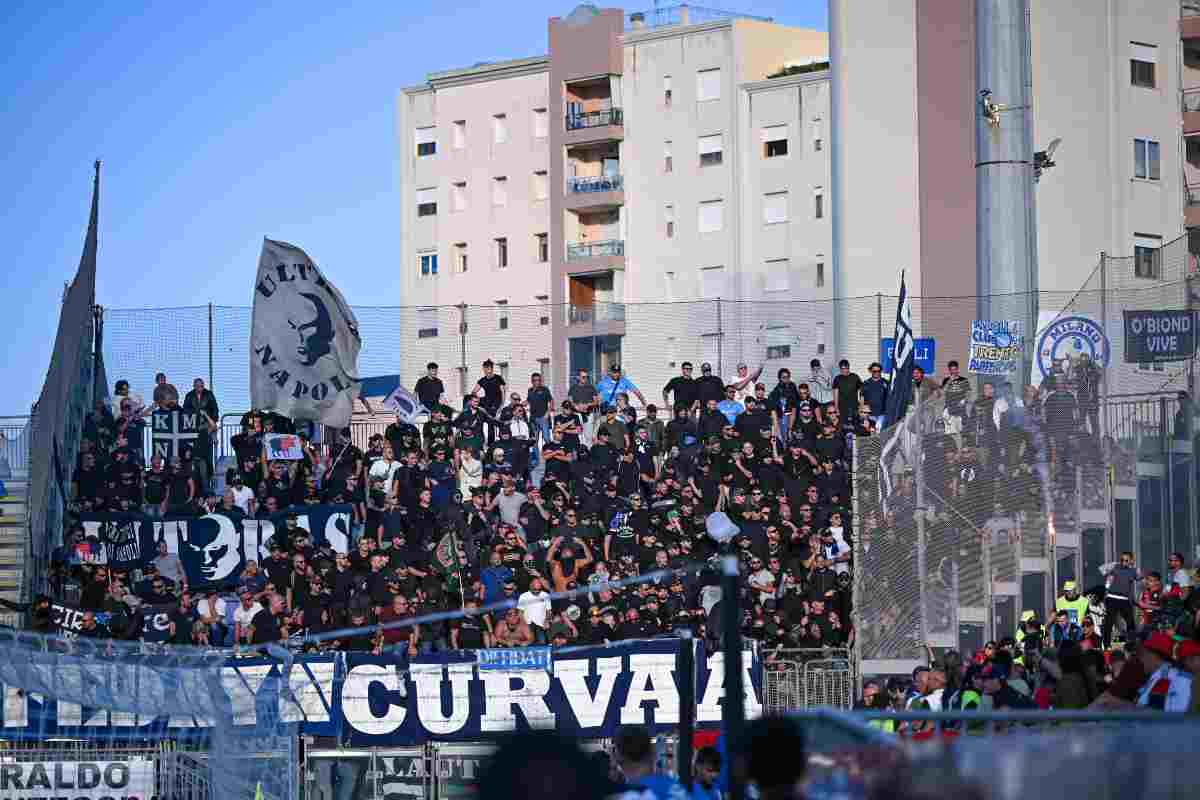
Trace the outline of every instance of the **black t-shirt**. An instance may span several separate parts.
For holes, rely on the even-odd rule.
[[[695,381],[695,385],[697,398],[702,405],[707,404],[708,400],[716,400],[719,404],[724,398],[724,383],[717,375],[704,375]]]
[[[173,638],[173,642],[179,644],[191,644],[192,640],[192,632],[194,624],[194,618],[191,611],[185,612],[177,607],[169,615],[170,622],[175,625],[175,633]]]
[[[415,393],[418,399],[426,409],[431,410],[439,403],[439,399],[444,392],[444,387],[443,383],[440,379],[426,375],[419,379],[415,386]]]
[[[479,386],[483,389],[484,395],[480,402],[482,406],[494,412],[499,409],[503,402],[503,393],[506,382],[503,377],[496,373],[489,375],[482,376],[478,381]]]
[[[458,631],[458,644],[460,649],[479,649],[484,647],[483,626],[481,619],[474,616],[464,616],[452,624]]]
[[[145,501],[150,504],[160,504],[165,498],[170,475],[165,470],[158,472],[151,470],[147,470],[144,476],[144,493]]]
[[[278,619],[271,613],[270,609],[262,609],[251,620],[253,631],[252,644],[263,644],[280,641],[281,636],[281,628]]]
[[[675,408],[682,406],[690,409],[697,399],[698,395],[697,382],[692,378],[679,375],[672,378],[664,388],[664,394],[671,394],[671,399]]]
[[[536,418],[544,416],[547,412],[552,401],[552,396],[550,391],[545,385],[529,389],[527,394],[530,416]]]

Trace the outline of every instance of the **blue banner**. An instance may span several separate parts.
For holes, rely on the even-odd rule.
[[[83,514],[82,521],[86,537],[96,536],[104,551],[92,560],[122,569],[138,568],[155,560],[158,540],[167,541],[168,552],[178,556],[192,588],[233,585],[248,559],[263,560],[269,555],[268,544],[275,532],[286,530],[286,510],[267,519],[245,518],[240,521],[219,511],[200,517],[178,517],[154,518],[142,515],[118,514]],[[351,505],[317,505],[296,507],[298,526],[312,534],[314,547],[329,543],[336,552],[349,552]]]
[[[220,676],[212,672],[214,691],[224,691],[237,726],[296,724],[299,734],[335,738],[354,746],[409,746],[431,741],[475,741],[518,730],[552,729],[566,735],[593,738],[611,737],[622,724],[645,724],[654,732],[665,732],[678,726],[680,709],[678,659],[681,640],[659,639],[550,652],[549,669],[480,667],[475,651],[458,651],[413,657],[346,653],[298,656],[286,676],[275,661],[250,657],[228,661]],[[73,703],[44,701],[40,695],[6,686],[0,739],[80,738],[85,739],[187,739],[206,736],[209,722],[183,714],[183,708],[154,719],[92,710]],[[724,662],[721,654],[706,655],[701,642],[694,642],[697,728],[718,727],[724,701]],[[177,669],[152,669],[153,656],[146,656],[145,665],[126,665],[126,669],[142,673],[131,685],[142,685],[159,697],[172,697],[169,682],[184,680]],[[742,663],[747,716],[761,714],[762,666],[755,651],[746,652]],[[163,656],[163,667],[170,667],[170,656]],[[278,683],[287,680],[287,692]]]
[[[928,375],[935,374],[936,354],[936,340],[931,337],[920,337],[913,339],[914,365],[920,367]],[[895,343],[894,337],[887,337],[880,340],[880,361],[884,377],[890,377],[894,363]]]
[[[477,663],[480,670],[505,670],[536,669],[549,670],[551,666],[551,652],[549,647],[527,647],[523,648],[495,649],[485,649],[477,651]]]

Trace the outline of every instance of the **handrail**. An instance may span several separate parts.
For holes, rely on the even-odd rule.
[[[594,111],[573,111],[565,114],[565,122],[566,130],[570,131],[610,125],[623,125],[623,113],[621,108],[615,107]]]
[[[610,239],[591,242],[580,242],[567,245],[567,261],[597,257],[610,256],[624,256],[624,241],[620,239]]]

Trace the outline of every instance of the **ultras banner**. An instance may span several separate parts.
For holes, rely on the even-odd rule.
[[[247,559],[261,560],[269,556],[268,543],[275,533],[286,529],[286,510],[268,519],[246,518],[239,520],[218,511],[201,517],[157,518],[126,514],[83,514],[82,521],[86,537],[95,536],[103,546],[103,551],[95,560],[122,569],[139,568],[153,560],[157,554],[157,541],[166,541],[169,552],[179,555],[191,587],[228,586],[235,583]],[[314,547],[328,543],[338,553],[348,552],[351,508],[348,504],[295,507],[298,526],[312,534]]]
[[[355,746],[409,746],[431,741],[477,741],[500,733],[544,728],[583,738],[610,738],[622,724],[646,724],[653,732],[665,732],[678,724],[680,710],[678,660],[681,645],[696,647],[696,725],[701,728],[719,726],[724,698],[724,659],[720,653],[708,655],[699,641],[684,645],[677,639],[656,639],[574,650],[551,658],[549,669],[479,670],[472,652],[440,653],[412,658],[337,653],[298,657],[284,676],[278,664],[266,659],[229,660],[220,680],[236,725],[298,724],[300,734],[335,738]],[[44,701],[40,696],[5,686],[2,728],[4,738],[186,738],[204,735],[211,722],[185,715],[150,718],[92,710],[72,703]],[[761,713],[762,667],[756,652],[749,651],[743,661],[746,712],[749,717]],[[163,676],[148,670],[146,680],[163,680]]]

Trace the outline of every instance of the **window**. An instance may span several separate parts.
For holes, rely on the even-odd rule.
[[[667,302],[675,302],[675,296],[676,272],[667,271],[664,276],[664,295]]]
[[[822,138],[818,137],[814,137],[813,142],[813,149],[818,152],[822,150],[823,146]]]
[[[673,204],[667,204],[664,209],[665,228],[666,238],[673,238],[675,233],[675,208]]]
[[[542,377],[543,385],[550,386],[552,383],[550,371],[550,359],[545,357],[537,359],[538,370]]]
[[[817,262],[815,269],[815,284],[816,288],[823,288],[825,285],[825,262]]]
[[[701,271],[701,290],[703,299],[716,299],[722,297],[724,293],[724,288],[725,274],[723,265],[714,267],[704,268]]]
[[[457,150],[466,148],[466,120],[459,120],[452,123],[452,147]]]
[[[416,155],[419,157],[430,156],[436,154],[436,127],[424,127],[422,128],[417,128],[414,135],[416,147]]]
[[[790,259],[770,259],[765,262],[765,275],[764,290],[768,292],[784,292],[790,290]]]
[[[718,165],[722,163],[723,149],[722,135],[720,134],[701,136],[698,141],[699,160],[701,166]]]
[[[816,322],[815,335],[816,349],[817,355],[825,354],[826,350],[825,326],[825,322]]]
[[[549,254],[548,233],[535,234],[535,250],[538,263],[547,263],[549,260]]]
[[[821,116],[814,116],[811,123],[811,135],[814,151],[821,151],[823,147]]]
[[[701,70],[697,72],[697,102],[703,102],[719,100],[721,96],[721,69],[713,69]]]
[[[546,108],[535,108],[533,111],[533,134],[535,139],[544,139],[548,137],[548,117]]]
[[[550,323],[550,317],[544,315],[539,318],[539,326],[548,326]]]
[[[451,187],[451,207],[452,211],[457,212],[464,211],[467,206],[467,195],[466,191],[467,185],[465,181],[453,183]]]
[[[769,158],[787,156],[788,150],[787,125],[782,125],[762,127],[762,138],[764,145],[764,157]]]
[[[1134,139],[1135,170],[1134,178],[1150,180],[1160,180],[1160,143],[1154,140],[1142,139]]]
[[[548,177],[546,171],[535,171],[533,174],[533,196],[535,201],[542,201],[547,199],[548,195]]]
[[[466,273],[468,270],[468,247],[466,243],[459,243],[454,246],[454,266],[456,271],[460,273]]]
[[[418,338],[433,338],[438,336],[438,310],[435,308],[419,308],[417,312]]]
[[[697,227],[698,233],[707,233],[718,232],[723,229],[723,200],[714,200],[701,202],[698,207],[698,222]]]
[[[673,171],[673,145],[671,140],[666,140],[664,143],[664,173],[670,173]]]
[[[492,119],[493,142],[497,144],[506,143],[508,140],[508,130],[506,114],[495,114]]]
[[[1134,234],[1134,267],[1135,277],[1151,279],[1161,279],[1161,237],[1143,234]]]
[[[788,192],[765,193],[763,206],[764,210],[764,224],[769,225],[780,223],[786,223],[788,219]]]
[[[672,105],[673,96],[672,95],[672,79],[670,75],[666,75],[663,80],[664,98],[664,106],[669,107]]]
[[[1155,46],[1130,42],[1131,85],[1144,88],[1156,89],[1156,68],[1158,48]]]
[[[823,200],[823,192],[819,190],[814,194],[814,219],[822,219],[824,215]]]
[[[437,214],[437,208],[436,187],[417,189],[416,195],[417,215],[420,217],[433,216]]]
[[[505,206],[507,203],[507,179],[503,176],[493,178],[492,187],[492,205],[497,206]]]
[[[506,269],[508,266],[508,243],[506,237],[500,237],[495,239],[496,266],[500,269]]]
[[[509,362],[500,362],[496,365],[497,371],[500,375],[507,382],[509,375]]]
[[[497,300],[497,329],[502,331],[509,329],[509,313],[507,305],[508,300]]]
[[[792,340],[790,324],[768,324],[765,330],[766,340],[766,360],[775,360],[792,358],[790,348]]]
[[[423,253],[419,255],[419,261],[420,275],[425,276],[433,276],[438,274],[438,257],[436,253]]]

